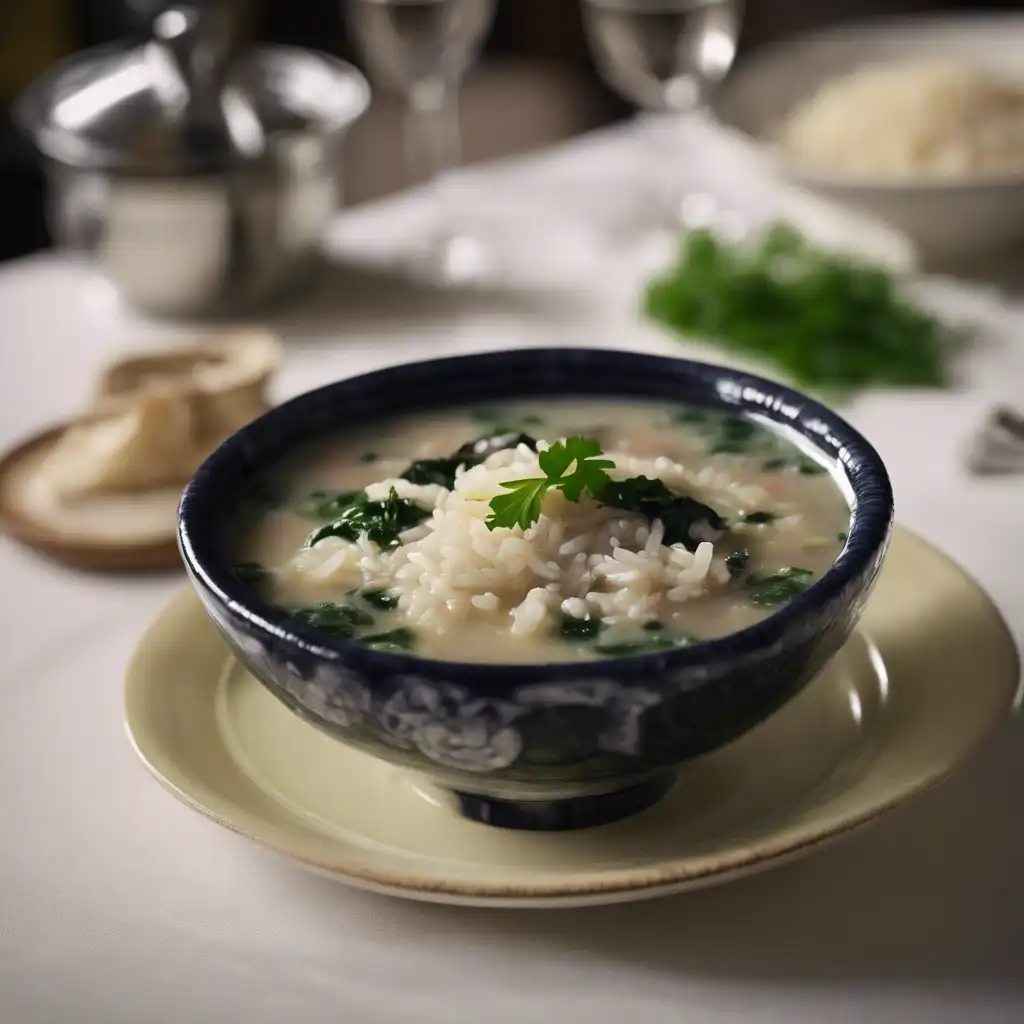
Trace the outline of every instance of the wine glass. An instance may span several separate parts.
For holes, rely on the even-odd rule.
[[[480,240],[457,225],[448,204],[444,176],[462,163],[461,138],[457,103],[459,87],[466,72],[474,62],[494,18],[494,0],[347,0],[348,21],[372,79],[403,96],[406,101],[406,152],[416,179],[430,181],[433,188],[433,228],[413,254],[410,269],[417,275],[441,283],[455,283],[480,276],[487,264],[487,250]]]
[[[679,156],[677,147],[681,116],[703,108],[711,90],[726,76],[734,60],[743,11],[743,0],[581,0],[587,39],[598,70],[607,83],[621,95],[654,115],[640,126],[644,144],[638,154],[646,217],[658,231],[673,231],[697,218],[708,219],[708,196],[683,196],[673,182],[672,170]]]

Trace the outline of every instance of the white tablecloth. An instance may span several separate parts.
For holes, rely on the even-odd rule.
[[[667,1022],[1007,1022],[1024,1020],[1024,746],[1018,728],[1008,728],[966,773],[863,834],[791,867],[717,889],[659,902],[570,912],[495,912],[412,904],[366,894],[309,876],[191,813],[158,789],[132,757],[121,725],[121,678],[136,636],[181,579],[117,580],[74,574],[0,541],[3,661],[0,676],[0,1020],[5,1024],[265,1024],[319,1022]],[[506,249],[508,286],[482,293],[432,294],[365,271],[338,270],[302,303],[273,317],[288,341],[280,398],[334,378],[409,358],[518,345],[587,344],[671,353],[691,351],[635,316],[643,254],[608,239],[632,194],[629,135],[621,128],[527,160],[467,174],[464,203]],[[879,447],[893,475],[900,519],[949,551],[991,590],[1019,639],[1024,639],[1024,592],[1017,542],[1024,517],[1024,490],[1019,479],[971,480],[961,469],[960,448],[991,400],[1015,396],[1024,377],[1024,311],[972,290],[939,284],[931,290],[950,311],[977,317],[985,329],[966,366],[963,389],[936,395],[867,394],[846,411]],[[0,445],[67,415],[88,393],[95,371],[112,353],[183,333],[127,314],[87,267],[53,255],[11,263],[0,274]],[[422,216],[422,201],[411,197],[340,219],[330,233],[333,252],[388,257]],[[771,211],[773,193],[762,184],[730,179],[700,145],[680,172],[750,217]]]

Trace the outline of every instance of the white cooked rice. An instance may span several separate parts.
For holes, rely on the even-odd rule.
[[[322,585],[326,598],[359,586],[384,586],[398,596],[398,612],[412,627],[425,625],[441,633],[474,619],[506,624],[513,635],[526,636],[549,630],[562,613],[578,618],[599,617],[608,624],[644,621],[670,614],[676,605],[701,596],[729,581],[728,571],[708,535],[691,553],[682,544],[664,545],[664,523],[606,507],[584,494],[576,504],[554,489],[545,496],[540,519],[526,531],[518,527],[488,530],[489,503],[505,481],[542,475],[536,452],[524,446],[493,454],[479,466],[458,471],[453,491],[389,478],[366,489],[371,500],[385,497],[393,486],[398,494],[432,510],[431,517],[402,534],[398,548],[383,552],[364,537],[352,542],[332,536],[298,552],[279,572]],[[689,494],[732,520],[755,509],[772,511],[771,497],[762,487],[734,484],[725,473],[707,467],[695,474],[671,460],[638,458],[624,453],[606,454],[615,464],[609,475],[618,480],[641,475],[662,480],[672,491]]]
[[[955,59],[942,57],[861,68],[827,83],[793,112],[784,128],[781,141],[788,154],[802,166],[823,172],[877,179],[905,179],[917,177],[956,179],[1001,173],[1015,173],[1024,169],[1024,89]]]

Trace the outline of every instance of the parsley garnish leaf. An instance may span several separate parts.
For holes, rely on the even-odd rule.
[[[525,530],[539,519],[544,497],[551,488],[560,488],[569,500],[579,502],[584,489],[597,499],[610,481],[607,469],[614,468],[614,461],[599,458],[603,453],[597,441],[580,437],[571,437],[562,442],[557,442],[539,454],[538,463],[545,476],[504,482],[502,486],[512,493],[494,497],[490,503],[491,513],[485,522],[489,529],[519,526]]]
[[[490,503],[491,512],[486,521],[487,527],[492,530],[498,527],[512,527],[517,525],[527,530],[540,517],[543,500],[552,482],[542,478],[530,478],[505,482],[501,485],[513,493],[495,496]]]

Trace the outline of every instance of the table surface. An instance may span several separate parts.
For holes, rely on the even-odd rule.
[[[121,719],[121,675],[139,632],[183,579],[174,576],[128,580],[74,574],[2,541],[3,660],[0,682],[0,1015],[5,1024],[349,1022],[677,1022],[1006,1022],[1024,1020],[1024,741],[1012,725],[959,777],[869,830],[798,864],[719,888],[650,903],[565,912],[483,911],[401,902],[314,878],[191,813],[152,783],[129,749]],[[629,131],[618,128],[515,163],[469,171],[463,181],[466,217],[498,243],[505,258],[505,288],[444,293],[409,287],[387,272],[387,261],[427,214],[424,197],[411,196],[340,218],[328,234],[333,267],[303,299],[269,318],[286,339],[286,363],[276,389],[281,399],[324,381],[406,359],[520,345],[597,345],[669,353],[697,352],[638,320],[635,304],[647,254],[616,239],[635,163]],[[1014,397],[1024,374],[1024,309],[969,286],[932,285],[935,300],[983,326],[960,390],[937,395],[867,394],[844,411],[879,447],[893,475],[899,519],[945,549],[989,588],[1020,642],[1024,637],[1024,596],[1015,541],[1024,516],[1024,490],[1019,479],[968,479],[959,456],[990,402]],[[115,352],[191,334],[128,314],[86,265],[45,255],[0,270],[0,446],[65,416],[84,401],[97,369]],[[700,146],[685,169],[695,187],[716,187],[748,214],[771,215],[771,191],[724,180]]]

